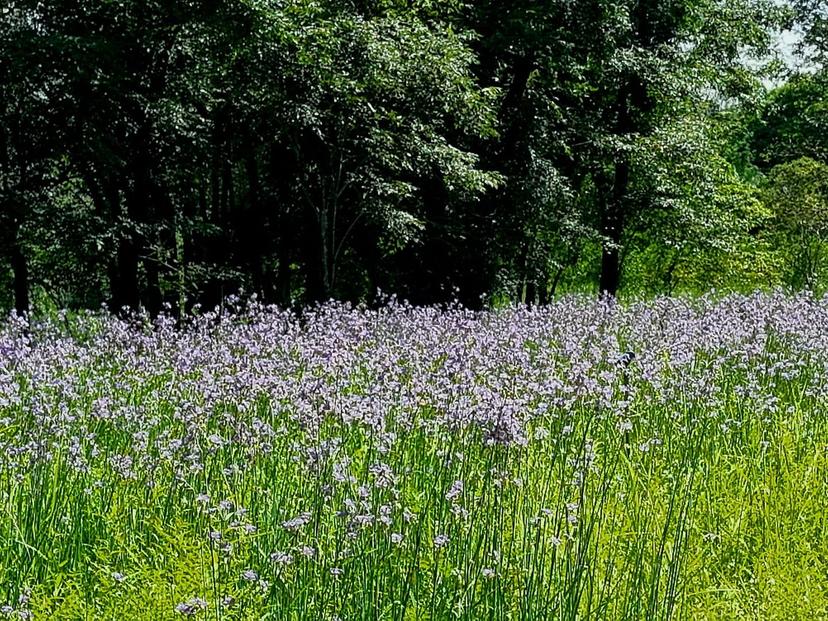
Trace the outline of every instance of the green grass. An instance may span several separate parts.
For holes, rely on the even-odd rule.
[[[195,618],[308,620],[569,619],[828,619],[828,426],[823,403],[808,393],[815,377],[805,372],[787,381],[767,381],[762,390],[779,400],[772,409],[733,391],[745,370],[722,365],[714,410],[704,396],[674,394],[666,401],[643,385],[623,412],[634,425],[619,432],[619,413],[586,398],[572,411],[551,410],[529,423],[527,444],[488,443],[476,425],[452,427],[434,422],[439,412],[424,403],[415,413],[389,408],[384,436],[362,424],[325,415],[313,426],[277,399],[263,395],[240,406],[225,402],[185,423],[180,412],[204,397],[184,392],[175,375],[146,377],[93,363],[74,384],[87,387],[71,396],[52,394],[50,409],[63,401],[74,420],[43,429],[44,419],[31,416],[31,400],[45,395],[35,386],[23,386],[21,403],[4,407],[0,441],[11,446],[21,438],[43,438],[49,445],[25,454],[25,464],[7,452],[0,475],[0,598],[16,608],[9,618],[142,620],[184,618],[175,608],[197,596],[207,603]],[[250,429],[256,419],[273,429],[256,440],[269,446],[210,442],[211,433],[229,438]],[[98,417],[99,398],[112,397],[138,408],[136,416]],[[352,378],[342,393],[365,394],[371,386]],[[307,523],[294,531],[282,523],[307,511]],[[130,453],[134,464],[119,470],[109,458]],[[89,469],[72,466],[73,442]],[[270,560],[274,551],[293,555],[289,565]],[[183,449],[169,448],[170,441],[190,437]],[[355,525],[357,515],[371,516],[371,524]],[[309,460],[309,448],[328,453]],[[143,419],[147,437],[135,439]],[[74,441],[70,433],[83,431],[89,435]]]
[[[417,521],[399,526],[404,542],[397,546],[389,540],[390,527],[368,528],[351,542],[341,523],[326,508],[319,489],[293,461],[287,446],[276,447],[273,457],[252,462],[244,475],[221,474],[222,467],[241,462],[233,451],[219,451],[207,460],[205,472],[177,482],[161,468],[150,490],[144,480],[116,480],[104,473],[75,474],[58,462],[37,467],[22,483],[4,481],[1,549],[4,582],[11,593],[21,585],[35,585],[29,606],[35,618],[163,619],[180,617],[174,606],[196,595],[214,603],[229,595],[236,603],[225,611],[212,606],[206,615],[230,619],[282,618],[405,619],[573,619],[577,618],[804,619],[828,618],[828,464],[824,428],[807,435],[803,412],[762,431],[773,438],[767,447],[707,440],[702,429],[642,452],[636,446],[627,454],[605,422],[593,422],[565,437],[511,448],[481,446],[480,439],[461,434],[438,441],[425,432],[410,432],[387,459],[402,474],[397,497],[372,488],[371,501],[412,508]],[[267,558],[270,550],[294,550],[306,539],[284,533],[283,517],[307,508],[315,510],[312,539],[319,556],[297,560],[281,572]],[[196,509],[195,493],[203,491],[246,507],[258,531],[249,534],[227,529],[227,520]],[[443,495],[455,478],[466,482],[461,496],[469,517],[455,517]],[[357,448],[369,442],[354,432],[346,440],[356,459],[351,472],[366,472],[374,456]],[[584,455],[587,430],[594,436],[595,470],[582,481],[572,480]],[[238,576],[250,567],[272,582],[266,590],[246,583]],[[227,559],[205,535],[214,529],[235,548]],[[437,527],[450,538],[445,548],[432,552]],[[464,452],[463,460],[449,464],[441,449]],[[658,410],[646,412],[655,430],[662,421]],[[561,507],[578,502],[570,523]],[[127,577],[120,584],[110,576],[115,570]],[[342,577],[330,576],[332,566],[343,568]],[[481,575],[484,568],[496,572],[490,579]],[[121,444],[113,431],[112,447]],[[342,502],[350,493],[338,490]]]

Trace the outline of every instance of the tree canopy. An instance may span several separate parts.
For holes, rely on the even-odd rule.
[[[9,0],[0,13],[0,304],[22,311],[38,306],[187,311],[240,291],[283,306],[335,298],[371,302],[379,289],[421,303],[545,302],[560,291],[649,293],[778,285],[821,287],[820,270],[793,279],[807,251],[792,238],[793,221],[781,213],[806,213],[826,161],[825,7],[818,0],[609,0],[483,1],[322,0],[174,1]],[[768,90],[775,36],[795,23],[805,32],[801,53],[808,72],[775,77],[777,87]]]

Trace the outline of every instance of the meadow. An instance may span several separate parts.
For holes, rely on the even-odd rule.
[[[544,307],[475,312],[459,308],[417,308],[392,300],[377,310],[330,303],[298,314],[241,301],[187,320],[59,314],[44,320],[6,319],[0,333],[0,619],[233,619],[322,620],[827,619],[828,609],[828,297],[758,294],[686,299],[666,298],[627,304],[571,296]]]

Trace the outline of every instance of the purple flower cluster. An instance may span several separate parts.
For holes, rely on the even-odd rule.
[[[542,446],[563,456],[559,474],[575,490],[600,468],[601,452],[611,444],[649,459],[666,447],[669,434],[687,434],[699,426],[728,439],[744,425],[743,411],[760,423],[787,415],[791,402],[824,402],[828,393],[828,299],[777,293],[682,300],[665,298],[627,306],[571,296],[544,308],[517,308],[485,312],[392,305],[375,311],[333,303],[298,314],[254,304],[193,317],[182,327],[169,318],[63,317],[32,323],[13,317],[0,326],[0,478],[34,486],[49,472],[59,472],[94,504],[128,488],[133,499],[162,493],[198,529],[212,553],[229,557],[255,548],[240,582],[268,593],[272,578],[318,563],[329,577],[348,578],[348,562],[359,542],[372,537],[370,549],[402,549],[421,539],[408,536],[428,512],[431,546],[445,556],[462,543],[465,526],[488,489],[519,495],[526,477],[496,455]],[[578,495],[563,495],[554,508],[532,507],[526,524],[556,523],[547,540],[560,546],[585,518]],[[207,605],[195,597],[175,607],[183,615],[196,615]],[[55,529],[80,529],[81,518],[55,514]],[[483,466],[469,466],[469,449],[493,455]],[[502,570],[493,562],[477,571],[495,581]],[[793,389],[798,398],[782,402],[780,394]],[[597,444],[598,428],[610,434]]]
[[[520,308],[488,313],[395,305],[371,312],[333,303],[299,315],[250,304],[243,313],[204,314],[179,330],[169,318],[124,320],[101,316],[28,325],[20,318],[8,320],[0,330],[0,469],[21,476],[37,462],[64,459],[80,474],[106,469],[123,479],[143,478],[166,467],[183,480],[202,471],[210,455],[226,455],[225,475],[241,472],[258,456],[270,454],[285,433],[295,434],[291,457],[313,473],[332,466],[336,482],[354,478],[336,435],[317,443],[304,443],[327,424],[366,429],[378,452],[369,474],[374,487],[392,487],[397,475],[380,458],[392,450],[399,435],[419,426],[438,436],[474,426],[487,444],[523,444],[548,436],[547,424],[529,429],[533,420],[560,421],[559,434],[573,430],[572,414],[588,408],[617,417],[617,430],[628,433],[636,424],[629,406],[642,397],[668,407],[691,400],[704,404],[714,417],[732,393],[769,415],[779,407],[772,386],[798,378],[809,369],[828,370],[828,302],[808,296],[758,295],[696,300],[663,299],[625,306],[570,297],[545,308]],[[821,373],[809,378],[808,396],[824,397],[828,388]],[[118,431],[118,451],[100,441],[102,431]],[[740,370],[738,380],[727,386],[720,381],[722,368]],[[302,515],[285,517],[288,528],[299,528],[308,519]],[[725,418],[717,421],[726,431],[739,423]]]

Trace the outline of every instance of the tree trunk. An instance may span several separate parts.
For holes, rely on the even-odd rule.
[[[275,244],[276,258],[275,296],[277,303],[286,307],[291,304],[292,283],[290,265],[292,259],[294,239],[291,233],[297,234],[296,230],[291,231],[290,205],[293,198],[290,185],[297,172],[296,156],[283,143],[273,142],[269,149],[269,163],[265,170],[273,192],[272,197],[273,203],[269,210],[275,211],[275,224],[274,239],[270,244]]]
[[[135,310],[139,307],[140,302],[138,288],[138,271],[139,257],[135,240],[128,235],[121,238],[118,243],[117,254],[117,280],[111,284],[113,299],[113,310],[119,312],[125,307]]]
[[[225,186],[228,180],[224,160],[230,157],[228,144],[229,138],[227,127],[227,108],[226,104],[216,108],[213,117],[211,155],[208,186],[208,190],[204,192],[205,198],[203,209],[206,223],[214,226],[215,230],[199,233],[198,237],[185,252],[193,262],[202,262],[208,269],[205,282],[201,283],[202,288],[197,301],[206,309],[211,310],[221,303],[224,292],[223,280],[214,270],[221,269],[226,262],[227,242],[228,241],[226,215],[223,210],[227,193]]]
[[[309,279],[308,293],[311,301],[322,302],[329,300],[331,295],[330,263],[329,230],[329,213],[323,206],[315,215],[316,232],[311,234],[312,239],[310,250],[312,254]]]
[[[536,283],[534,277],[530,277],[526,282],[525,291],[525,301],[526,305],[531,306],[536,305],[538,300]]]
[[[146,278],[146,290],[144,296],[144,303],[151,316],[155,317],[160,314],[163,304],[163,298],[161,290],[159,268],[158,263],[150,258],[142,261]]]
[[[245,231],[243,246],[239,251],[251,275],[253,292],[259,295],[263,301],[270,301],[272,293],[271,271],[268,266],[270,254],[267,218],[262,205],[259,167],[254,146],[250,143],[247,148],[248,152],[245,158],[245,164],[248,180],[248,212],[242,226]]]
[[[116,238],[114,252],[107,261],[107,272],[110,284],[110,297],[109,304],[111,312],[119,312],[125,307],[136,309],[139,303],[138,294],[138,254],[131,236],[122,234]],[[120,184],[114,176],[104,177],[99,181],[90,168],[84,168],[84,178],[99,217],[113,223],[117,221],[122,209]]]
[[[616,296],[619,288],[621,275],[620,246],[625,222],[623,201],[626,194],[629,182],[629,163],[620,161],[616,166],[612,200],[607,205],[602,215],[601,228],[601,234],[605,238],[602,250],[601,272],[600,276],[599,291],[602,295]]]
[[[550,300],[550,285],[548,275],[541,284],[538,289],[538,304],[542,306],[548,305]]]
[[[15,231],[11,249],[11,265],[13,272],[13,281],[15,309],[19,315],[30,311],[29,286],[29,276],[28,263],[17,237],[17,231]]]
[[[133,185],[126,198],[126,213],[131,230],[121,243],[122,259],[120,266],[124,294],[130,308],[137,310],[141,304],[154,316],[160,311],[160,293],[158,289],[158,273],[157,266],[149,255],[149,242],[146,231],[141,225],[153,224],[154,209],[152,204],[153,198],[148,161],[147,157],[143,153],[136,157],[129,175],[132,179]],[[145,289],[141,289],[138,275],[139,266],[143,266],[146,277]]]
[[[502,161],[512,162],[516,157],[519,144],[526,132],[526,119],[521,117],[521,110],[535,64],[534,53],[529,52],[515,59],[512,68],[510,84],[503,99],[499,113],[499,121],[506,127],[498,149]]]
[[[278,218],[278,244],[277,257],[276,298],[279,303],[287,307],[291,302],[292,287],[290,266],[291,256],[291,243],[288,231],[289,219],[284,207],[281,207]]]
[[[601,215],[601,233],[604,238],[602,253],[599,293],[615,297],[620,286],[621,270],[620,245],[622,240],[627,208],[626,202],[630,179],[630,163],[627,155],[622,153],[614,164],[614,177],[611,191],[605,195],[607,200]],[[647,93],[643,84],[638,78],[630,78],[628,82],[619,90],[616,103],[616,123],[615,132],[618,137],[627,138],[635,129],[630,107],[636,106],[640,111],[646,105]]]

